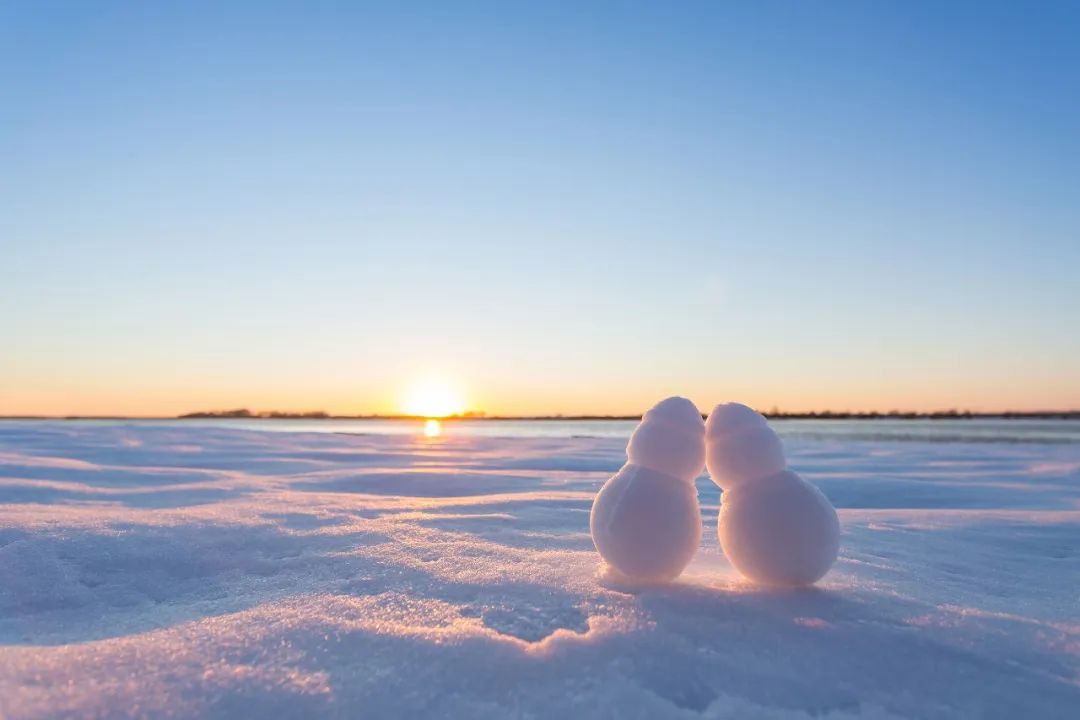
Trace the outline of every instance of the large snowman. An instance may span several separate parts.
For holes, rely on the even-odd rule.
[[[712,480],[723,490],[718,525],[719,540],[726,556],[739,572],[757,583],[778,586],[810,585],[827,573],[838,555],[839,523],[835,509],[819,490],[788,469],[780,440],[762,415],[739,403],[718,405],[709,416],[706,425],[706,462]]]
[[[628,578],[649,581],[665,581],[677,577],[690,561],[699,544],[701,533],[700,512],[695,482],[705,466],[704,425],[700,411],[691,401],[680,397],[672,397],[662,401],[645,413],[627,445],[628,462],[601,489],[594,501],[590,518],[590,528],[595,546],[607,563]]]

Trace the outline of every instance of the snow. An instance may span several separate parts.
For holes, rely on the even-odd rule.
[[[716,406],[710,414],[706,424],[707,464],[710,476],[719,487],[726,489],[780,473],[786,468],[786,461],[782,444],[778,436],[769,426],[765,418],[748,407],[737,403],[729,403]]]
[[[718,521],[718,537],[726,558],[746,577],[763,585],[796,586],[813,584],[827,573],[837,558],[839,542],[839,525],[837,513],[824,495],[794,472],[785,469],[787,464],[780,438],[763,416],[743,404],[720,404],[711,412],[706,425],[707,463],[711,478],[723,491]]]
[[[839,524],[836,512],[822,493],[788,469],[770,477],[739,485],[722,493],[718,524],[718,537],[726,558],[746,577],[763,585],[790,586],[810,585],[825,576],[837,558],[839,541]]]
[[[661,581],[673,579],[682,572],[698,549],[702,532],[697,491],[692,480],[684,482],[638,464],[627,464],[601,488],[594,501],[590,518],[590,529],[594,544],[602,557],[620,576],[645,581]]]
[[[700,508],[694,481],[705,467],[704,425],[700,413],[691,401],[680,397],[669,397],[647,411],[632,434],[627,447],[627,464],[602,486],[594,501],[590,516],[590,531],[595,546],[600,554],[620,576],[646,581],[662,581],[674,579],[684,570],[699,546],[701,535]]]
[[[628,462],[653,469],[662,474],[675,479],[691,482],[704,470],[705,462],[704,425],[700,412],[691,401],[680,397],[670,397],[660,402],[645,413],[641,421],[632,434],[626,449]]]
[[[671,584],[637,585],[608,577],[589,537],[588,512],[597,489],[623,464],[626,438],[456,436],[360,435],[242,430],[219,425],[4,422],[0,424],[0,716],[9,719],[67,716],[290,717],[824,717],[1073,717],[1080,702],[1080,448],[1079,444],[830,440],[784,436],[791,468],[818,486],[839,510],[842,536],[839,561],[818,585],[804,590],[765,590],[741,580],[709,531],[685,572]],[[697,480],[704,526],[716,523],[720,491],[705,476]]]

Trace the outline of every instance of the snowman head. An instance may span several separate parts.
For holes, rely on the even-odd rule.
[[[784,470],[786,466],[783,448],[779,438],[762,415],[744,405],[737,403],[728,403],[716,406],[709,417],[705,427],[707,450],[706,461],[710,476],[717,485],[726,490],[744,484],[772,476]]]
[[[703,471],[705,464],[705,426],[700,412],[690,400],[678,396],[665,399],[646,412],[632,435],[627,447],[628,461],[633,464],[646,467],[671,477],[691,482]]]

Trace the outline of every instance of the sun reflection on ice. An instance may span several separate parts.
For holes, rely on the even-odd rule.
[[[442,434],[441,423],[436,419],[429,419],[425,421],[424,430],[424,436],[430,438],[438,437]]]

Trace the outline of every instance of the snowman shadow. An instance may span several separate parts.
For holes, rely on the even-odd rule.
[[[639,685],[692,713],[702,713],[723,694],[743,694],[755,702],[768,702],[774,693],[798,695],[794,687],[807,684],[798,678],[812,677],[817,668],[831,668],[838,663],[833,647],[875,642],[864,637],[860,620],[866,613],[844,592],[816,586],[792,588],[765,587],[723,576],[685,575],[669,583],[644,583],[626,579],[610,572],[600,572],[599,581],[604,588],[621,593],[636,607],[642,621],[642,644],[651,648],[636,661],[632,673]],[[845,705],[811,683],[804,689],[818,697],[822,709]],[[689,665],[681,653],[691,647],[695,661]]]
[[[626,576],[610,565],[603,564],[598,568],[596,576],[598,585],[604,589],[638,597],[644,607],[656,603],[684,607],[734,607],[755,606],[768,612],[784,614],[785,609],[795,613],[792,617],[803,617],[807,612],[828,614],[839,606],[848,604],[850,600],[844,593],[817,585],[801,586],[778,586],[757,584],[749,580],[736,577],[711,578],[704,575],[683,575],[671,581],[652,581]]]
[[[636,596],[637,603],[659,630],[678,630],[684,626],[709,624],[729,627],[734,624],[746,629],[755,628],[760,632],[786,634],[790,632],[809,631],[826,632],[852,621],[881,620],[871,617],[866,606],[842,591],[818,586],[781,587],[759,585],[743,580],[704,583],[697,579],[684,579],[661,585],[619,585],[621,591]]]

